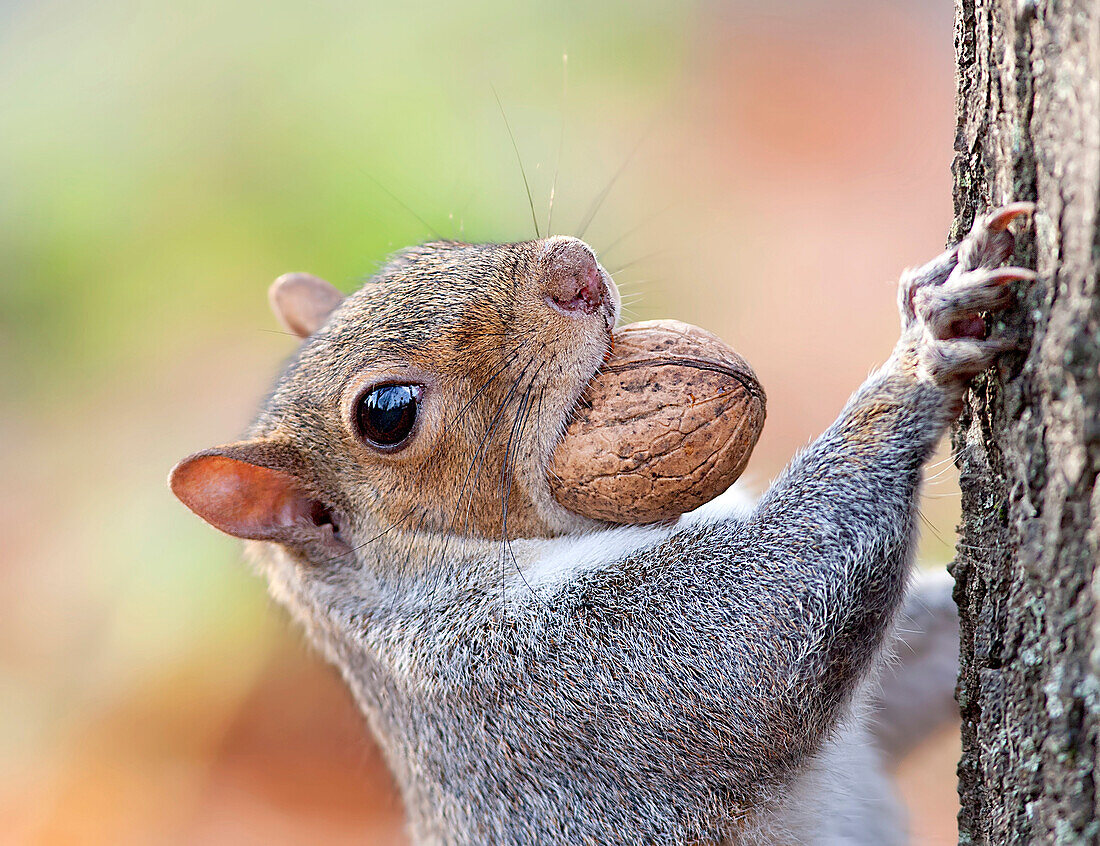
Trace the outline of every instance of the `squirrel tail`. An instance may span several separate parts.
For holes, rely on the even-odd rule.
[[[875,742],[889,761],[895,762],[922,740],[941,726],[959,718],[954,695],[958,670],[959,630],[957,608],[952,597],[953,580],[945,571],[917,572],[914,576],[903,606],[898,615],[892,640],[887,649],[888,657],[879,674],[877,687],[870,701],[869,726]]]

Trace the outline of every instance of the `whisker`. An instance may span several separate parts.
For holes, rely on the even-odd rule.
[[[430,232],[434,235],[437,240],[445,240],[438,230],[428,222],[395,194],[379,180],[369,173],[364,171],[363,175],[372,182],[425,227]]]
[[[525,390],[517,407],[516,413],[506,446],[504,460],[502,465],[500,490],[502,515],[500,570],[500,583],[502,607],[506,605],[505,574],[505,554],[507,550],[507,525],[510,495],[512,488],[512,470],[511,465],[515,458],[511,451],[513,441],[520,418],[529,399],[529,392]]]
[[[478,462],[478,466],[474,479],[474,490],[476,490],[480,480],[486,454],[484,448],[489,442],[492,437],[506,407],[511,400],[528,369],[534,362],[536,356],[532,356],[513,382],[501,403],[499,408],[491,423],[488,432],[479,449],[474,460]],[[463,532],[468,532],[470,512],[472,508],[472,500],[468,500]]]
[[[510,397],[510,391],[499,406],[467,469],[461,486],[452,507],[451,517],[443,545],[440,551],[440,559],[444,558],[449,548],[451,540],[456,534],[455,529],[474,467],[480,459],[484,461],[483,451],[491,439],[498,421]],[[479,388],[458,414],[452,419],[452,423],[457,420],[502,372],[528,343],[523,341],[505,361]],[[472,498],[467,500],[466,516],[463,530],[464,536],[468,532],[470,511],[472,504]],[[480,466],[475,486],[480,477]]]
[[[506,357],[504,361],[476,391],[471,397],[449,422],[448,426],[453,426],[467,411],[489,386],[511,363],[519,354],[527,344],[527,341],[523,341],[515,348],[511,354]]]
[[[666,206],[654,213],[645,217],[638,223],[616,238],[609,244],[603,248],[600,252],[601,257],[605,256],[610,252],[618,245],[642,228],[665,214],[677,205],[673,203]]]
[[[921,509],[917,507],[917,512],[927,528],[939,542],[947,546],[947,541],[942,537],[934,525],[927,517]]]
[[[542,603],[542,600],[527,581],[516,559],[507,528],[508,506],[514,480],[515,455],[511,450],[513,439],[518,432],[521,439],[531,412],[531,391],[535,381],[545,365],[545,361],[532,376],[529,381],[516,416],[506,449],[502,480],[502,554],[501,587],[502,604],[506,601],[504,569],[504,552],[510,556],[517,573],[533,597]],[[545,391],[545,385],[540,393],[540,407],[542,395]],[[505,491],[505,479],[507,484]]]
[[[653,125],[642,134],[642,135],[629,154],[604,188],[597,196],[583,219],[576,237],[583,238],[585,233],[621,175],[633,159],[638,150],[646,139]]]
[[[259,328],[258,331],[267,333],[283,335],[289,337],[300,339],[300,336],[292,332],[281,330],[272,329],[266,328]]]
[[[384,529],[364,542],[355,546],[349,548],[348,552],[333,557],[320,562],[320,564],[329,564],[334,563],[368,546],[383,537],[394,528],[404,522],[408,517],[416,508],[416,503],[406,511],[404,515],[391,523]]]
[[[548,237],[552,234],[552,218],[554,202],[564,140],[565,119],[566,115],[565,110],[567,87],[567,65],[568,57],[567,53],[563,53],[562,60],[562,85],[561,118],[559,137],[559,142],[554,174],[549,199],[549,205],[546,229]]]
[[[466,199],[461,208],[451,214],[452,222],[455,215],[458,214],[459,226],[459,238],[464,237],[464,217],[466,212],[476,196],[481,192],[480,186],[475,186],[470,191]]]
[[[496,426],[510,398],[515,387],[515,382],[512,387],[501,402],[475,452],[468,467],[456,500],[450,524],[452,534],[461,508],[462,500],[466,493],[475,465],[478,467],[477,474],[474,479],[474,491],[480,478],[481,467],[484,461],[484,450],[489,443],[495,431]],[[463,528],[464,533],[468,532],[470,513],[473,504],[472,497],[467,499],[467,505]]]
[[[923,480],[925,484],[940,482],[942,480],[950,476],[950,468],[945,468],[937,473],[925,476]]]
[[[967,544],[959,541],[954,545],[958,548],[970,551],[997,552],[1008,552],[1014,548],[1010,546],[1003,547],[999,546],[990,546],[971,544]]]
[[[499,96],[494,86],[491,86],[495,98],[513,146],[520,169],[529,203],[533,225],[535,230],[536,238],[541,238],[541,235],[530,188],[516,140],[509,123]]]
[[[950,454],[941,460],[927,465],[927,469],[934,469],[954,460],[954,456]]]
[[[613,270],[607,271],[613,275],[640,263],[659,256],[667,255],[670,250],[658,250],[643,255],[618,266]]]

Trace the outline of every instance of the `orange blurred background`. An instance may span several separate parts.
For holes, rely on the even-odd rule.
[[[350,290],[391,250],[439,233],[475,240],[518,240],[533,234],[523,181],[493,91],[499,93],[524,161],[541,226],[555,176],[554,231],[574,233],[610,180],[619,174],[585,235],[624,289],[630,320],[669,316],[702,325],[729,340],[755,367],[770,397],[768,422],[746,477],[759,488],[833,418],[852,389],[889,353],[897,332],[893,284],[900,270],[940,251],[950,222],[954,92],[951,3],[800,0],[772,9],[757,3],[518,4],[485,0],[432,9],[373,3],[93,3],[57,0],[0,8],[0,355],[0,462],[0,839],[15,843],[402,843],[400,803],[347,694],[240,561],[238,544],[203,525],[170,497],[163,478],[183,454],[237,437],[293,345],[266,311],[266,284],[288,270],[311,270]],[[901,765],[915,843],[954,843],[956,735],[948,730]],[[951,556],[958,493],[950,461],[933,469],[924,502],[923,561],[939,567]]]

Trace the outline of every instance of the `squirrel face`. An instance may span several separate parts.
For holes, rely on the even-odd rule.
[[[576,402],[610,349],[611,333],[620,312],[617,289],[588,246],[574,238],[561,236],[512,244],[430,243],[399,253],[363,288],[343,299],[333,287],[313,277],[285,277],[272,288],[272,302],[283,323],[305,338],[250,432],[249,440],[192,455],[173,470],[171,487],[186,504],[218,528],[241,537],[278,541],[300,548],[310,559],[345,553],[361,539],[392,530],[490,538],[547,537],[591,525],[591,521],[565,510],[550,497],[545,468]]]

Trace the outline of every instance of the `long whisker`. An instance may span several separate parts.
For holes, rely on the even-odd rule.
[[[507,524],[512,479],[511,464],[513,460],[512,445],[516,430],[529,398],[529,392],[525,390],[517,407],[516,413],[506,445],[504,459],[501,470],[500,492],[501,500],[502,517],[500,567],[500,586],[502,607],[506,606],[505,571],[506,552],[508,547]]]
[[[991,546],[967,544],[960,541],[956,543],[955,548],[970,551],[988,551],[1000,553],[1008,552],[1013,548],[1010,546]]]
[[[331,564],[349,556],[375,542],[400,525],[411,515],[416,508],[415,502],[403,515],[392,522],[383,530],[362,543],[352,547],[346,552],[320,562],[322,564]]]
[[[501,403],[496,414],[492,420],[487,434],[474,458],[477,463],[477,468],[474,476],[473,491],[477,490],[487,454],[484,449],[494,434],[506,408],[514,396],[527,369],[534,360],[533,356],[519,375],[513,382]],[[473,503],[471,498],[467,500],[467,505],[463,528],[464,533],[469,532],[469,521]]]
[[[642,228],[665,214],[673,208],[676,204],[669,204],[660,210],[644,218],[638,223],[616,238],[609,244],[603,247],[599,253],[602,259],[617,246]]]
[[[616,283],[620,290],[630,290],[642,286],[648,286],[650,280],[639,277],[626,280],[621,280],[615,279]],[[636,294],[641,295],[640,291]],[[608,274],[613,276],[615,274]]]
[[[530,593],[536,600],[545,605],[543,599],[531,586],[516,559],[510,538],[507,529],[507,509],[514,480],[515,458],[513,453],[510,464],[506,453],[505,469],[507,480],[507,489],[503,494],[502,540],[511,559],[517,574]],[[527,391],[524,398],[524,410],[522,416],[517,411],[518,434],[521,441],[534,404],[531,400],[531,392],[534,383],[542,369],[541,366],[532,377]],[[545,384],[539,392],[538,404],[541,415],[542,400],[546,389]],[[502,572],[501,590],[502,594],[502,602],[505,595],[505,586],[504,577]],[[508,443],[510,451],[511,435]],[[512,435],[516,434],[515,427]]]
[[[480,476],[484,465],[485,455],[485,448],[491,439],[507,405],[511,400],[528,369],[536,358],[532,356],[512,384],[501,403],[491,423],[487,433],[473,459],[478,464],[473,483],[475,492],[480,481]],[[468,499],[463,531],[468,533],[470,513],[472,508],[472,499]]]
[[[453,426],[467,411],[472,405],[484,392],[503,372],[527,345],[527,340],[519,344],[505,359],[503,363],[483,382],[471,397],[457,413],[450,420],[448,426]]]
[[[295,333],[281,330],[270,329],[266,328],[260,328],[259,331],[273,334],[277,334],[301,340],[301,337]]]
[[[512,450],[512,445],[520,425],[521,418],[525,421],[527,416],[526,412],[530,403],[533,384],[545,365],[545,361],[532,375],[527,387],[523,392],[511,429],[505,450],[505,457],[502,468],[501,486],[502,504],[502,540],[507,539],[507,527],[508,505],[511,489],[511,475],[514,463],[514,454]],[[505,494],[505,483],[506,479],[508,483],[508,490]]]
[[[918,507],[915,509],[926,527],[935,538],[942,544],[946,546],[947,542],[938,531],[936,527],[928,518],[924,513],[923,510]]]
[[[552,219],[554,202],[564,140],[565,118],[565,109],[567,89],[567,67],[568,55],[563,52],[562,61],[562,86],[561,119],[558,148],[554,174],[549,199],[549,205],[546,229],[548,237],[552,234]]]
[[[460,508],[462,499],[465,494],[475,464],[478,460],[492,435],[497,420],[502,413],[505,405],[508,402],[508,394],[498,408],[486,433],[472,459],[464,477],[463,483],[456,498],[449,528],[449,532],[453,533]],[[496,379],[504,369],[505,364],[479,389],[478,394],[482,393],[488,386],[490,382]],[[512,358],[521,350],[525,343],[514,352]],[[469,407],[473,399],[465,407]]]
[[[647,129],[635,145],[627,157],[623,161],[618,169],[600,193],[596,197],[582,221],[580,228],[576,234],[576,238],[582,238],[601,207],[603,203],[622,174],[633,159],[651,130]]]
[[[511,140],[521,172],[530,208],[533,225],[535,230],[536,238],[541,238],[539,227],[529,184],[515,137],[509,123],[499,96],[495,88],[491,86],[495,98]]]
[[[670,251],[667,250],[657,250],[643,255],[619,265],[612,270],[607,271],[613,276],[618,273],[633,266],[658,256],[665,255]]]
[[[459,230],[458,234],[460,238],[464,238],[464,218],[466,213],[474,199],[480,192],[480,187],[475,185],[470,191],[464,203],[456,212],[452,212],[451,216],[452,220],[452,232],[453,230],[453,220],[456,213],[458,216]]]
[[[369,173],[364,172],[363,175],[371,181],[401,207],[418,221],[430,232],[434,235],[437,240],[445,240],[441,233],[395,194],[379,180]]]
[[[482,384],[471,398],[450,421],[449,425],[453,426],[471,406],[476,399],[492,384],[528,343],[524,341],[507,357],[502,365]],[[354,553],[375,542],[406,523],[418,506],[415,502],[403,515],[392,522],[384,529],[364,542],[353,547],[346,553],[335,557],[323,563],[330,563]],[[455,511],[452,515],[451,528],[453,533],[454,522],[457,517],[457,511],[465,489],[465,482],[457,498]],[[427,512],[422,512],[420,527],[422,527],[427,517]],[[433,453],[424,464],[430,464],[438,455]],[[473,467],[472,461],[466,479],[468,481],[470,471]],[[445,555],[447,540],[441,553]],[[473,461],[477,460],[476,453]]]
[[[931,464],[926,465],[926,469],[931,470],[939,467],[955,460],[955,456],[953,454],[949,454],[944,458],[937,462],[929,463]]]
[[[439,555],[441,560],[446,557],[451,541],[455,536],[455,527],[461,510],[462,502],[470,482],[472,472],[479,459],[484,460],[483,453],[493,434],[498,421],[508,401],[507,395],[498,408],[467,469],[461,486],[453,504],[449,523]],[[514,358],[527,346],[527,342],[523,342],[508,356],[504,362],[478,389],[474,395],[452,419],[450,426],[460,418],[479,396],[499,377]],[[467,501],[467,512],[464,532],[468,531],[469,511],[472,506],[472,498]]]

